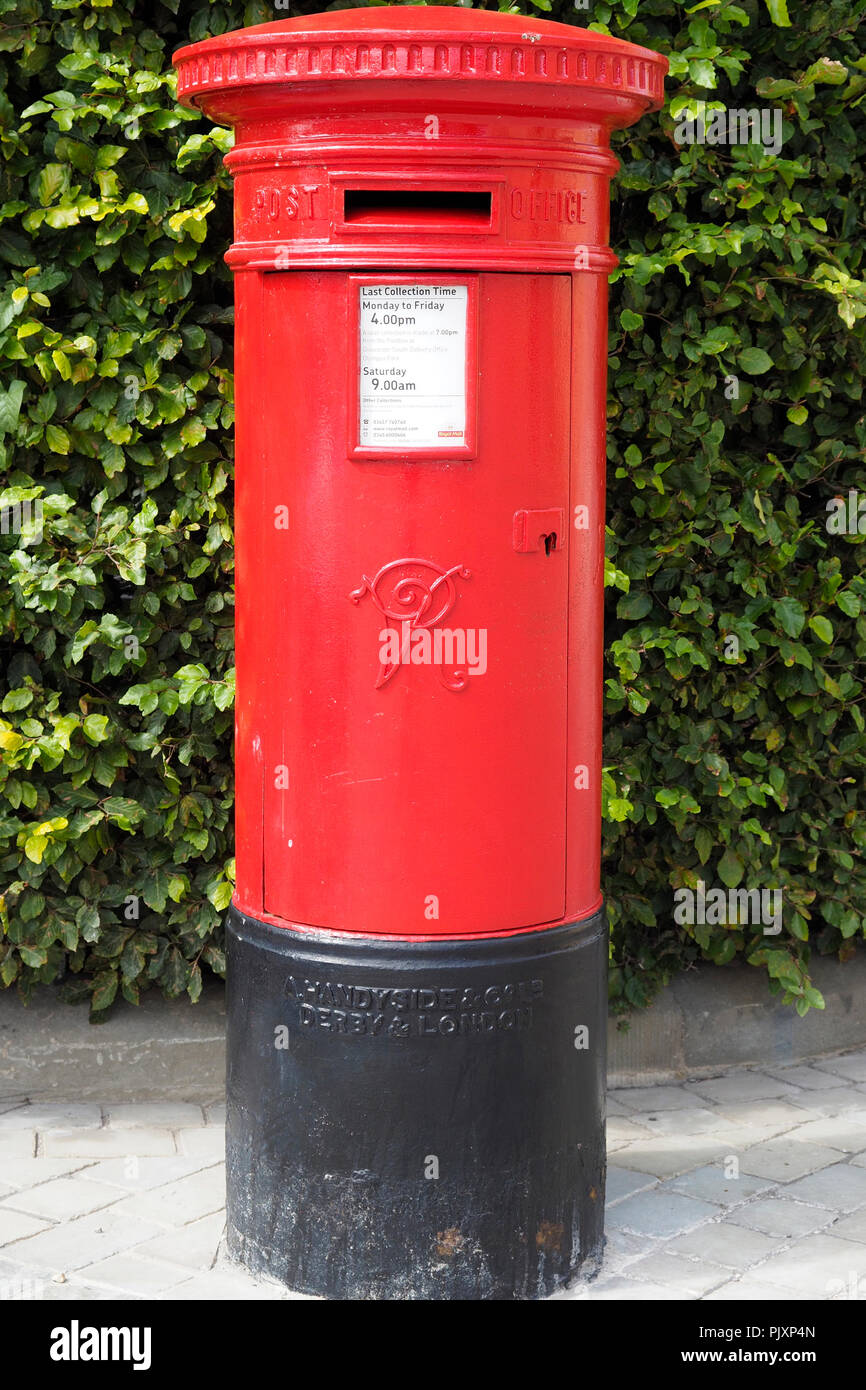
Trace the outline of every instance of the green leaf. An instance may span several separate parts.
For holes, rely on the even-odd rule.
[[[861,611],[861,602],[859,597],[849,590],[840,590],[835,596],[835,602],[842,612],[851,617],[858,617]]]
[[[0,390],[0,436],[14,433],[17,425],[24,393],[24,381],[14,379],[7,384],[6,390]]]
[[[782,27],[790,27],[791,23],[788,13],[787,4],[787,0],[765,0],[766,5],[770,18],[774,25]]]
[[[706,59],[691,59],[688,63],[689,77],[698,85],[707,88],[715,88],[717,84],[716,72],[713,63]]]
[[[742,880],[744,872],[744,863],[739,854],[728,847],[717,864],[717,870],[720,880],[729,888],[737,887]]]
[[[779,624],[784,632],[791,638],[798,638],[805,624],[806,618],[802,604],[797,600],[789,596],[784,596],[775,601],[774,612]]]
[[[0,706],[3,712],[13,712],[25,708],[33,702],[33,691],[22,688],[9,691],[5,696]]]
[[[69,173],[68,168],[65,164],[49,163],[41,170],[38,181],[38,194],[41,205],[46,206],[53,202],[59,193],[67,189],[69,182]]]
[[[100,924],[100,918],[98,910],[93,905],[85,904],[77,911],[75,918],[76,925],[84,940],[92,942],[98,939]]]
[[[808,624],[811,630],[814,631],[821,641],[828,644],[833,641],[834,632],[832,624],[826,617],[818,615],[809,618]]]
[[[823,57],[808,67],[801,80],[802,85],[815,84],[842,85],[848,80],[848,70],[844,63],[832,60],[827,57]]]
[[[23,897],[19,906],[19,914],[22,921],[30,921],[40,918],[45,909],[45,897],[40,893],[29,890]]]
[[[704,826],[699,826],[695,834],[695,844],[701,864],[705,865],[708,861],[715,846],[714,838],[710,831]]]
[[[117,990],[118,976],[114,969],[102,971],[96,976],[91,997],[91,1007],[94,1012],[103,1010],[109,1007],[114,1000]]]
[[[170,876],[164,868],[154,867],[150,872],[142,887],[142,896],[145,903],[156,912],[161,913],[165,911],[168,894]]]
[[[87,739],[92,743],[96,744],[104,741],[107,737],[108,717],[100,714],[94,714],[86,716],[81,727]]]
[[[180,429],[180,435],[185,445],[192,447],[202,442],[206,437],[206,428],[203,422],[196,416],[185,421]]]
[[[27,859],[36,864],[40,864],[46,847],[48,843],[48,836],[35,834],[26,837],[24,844],[24,851]]]
[[[737,363],[741,370],[751,375],[763,374],[771,369],[773,365],[772,359],[765,350],[755,347],[749,347],[742,350],[737,357]]]
[[[45,430],[45,437],[49,448],[53,454],[65,455],[69,453],[70,445],[69,436],[65,429],[50,423]]]
[[[644,617],[651,611],[652,601],[649,595],[640,591],[632,591],[619,599],[617,606],[617,617],[635,621]]]

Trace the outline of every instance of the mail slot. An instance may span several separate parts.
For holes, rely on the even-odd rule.
[[[343,224],[369,227],[417,230],[447,228],[452,232],[466,230],[489,230],[492,224],[492,194],[488,191],[464,189],[394,188],[348,188],[344,189]]]
[[[234,1258],[299,1290],[339,1298],[528,1299],[548,1295],[597,1268],[603,1239],[607,932],[600,890],[601,696],[607,274],[617,262],[608,245],[609,133],[661,106],[665,59],[598,33],[520,16],[439,6],[336,10],[210,38],[176,54],[179,99],[234,128],[235,238],[237,449],[236,893],[227,919],[229,1000],[227,1147],[229,1246]]]

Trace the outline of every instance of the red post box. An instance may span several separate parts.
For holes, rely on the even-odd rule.
[[[234,127],[235,241],[226,258],[236,274],[237,458],[237,890],[229,916],[228,1198],[230,1247],[236,1257],[298,1289],[343,1298],[539,1298],[597,1262],[603,1238],[606,933],[599,885],[607,272],[617,263],[608,246],[609,134],[661,105],[665,59],[593,32],[520,16],[446,8],[399,7],[324,13],[213,37],[176,54],[179,99]]]

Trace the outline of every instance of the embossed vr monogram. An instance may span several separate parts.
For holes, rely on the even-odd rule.
[[[406,558],[391,562],[380,569],[373,579],[362,575],[362,584],[348,596],[356,605],[368,593],[388,625],[380,634],[380,666],[375,688],[380,688],[393,678],[401,665],[433,665],[443,685],[452,692],[464,689],[469,675],[483,674],[487,665],[487,629],[443,628],[439,625],[454,607],[458,596],[454,578],[469,579],[472,572],[460,564],[446,570],[424,559]]]

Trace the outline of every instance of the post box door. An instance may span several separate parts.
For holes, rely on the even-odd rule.
[[[567,542],[571,327],[569,276],[495,273],[427,275],[289,271],[245,276],[243,312],[267,347],[257,358],[240,424],[251,469],[238,494],[242,520],[240,640],[254,647],[255,676],[241,693],[262,770],[263,907],[268,915],[315,927],[411,937],[504,932],[559,919],[565,904]],[[438,422],[455,425],[446,443],[377,454],[358,373],[372,358],[359,341],[360,287],[421,282],[467,288],[468,330],[457,333],[467,364],[467,393],[420,417],[422,442]],[[440,376],[428,383],[431,399],[454,388],[453,350],[446,347]],[[380,434],[401,436],[401,408],[397,399],[379,420]]]

